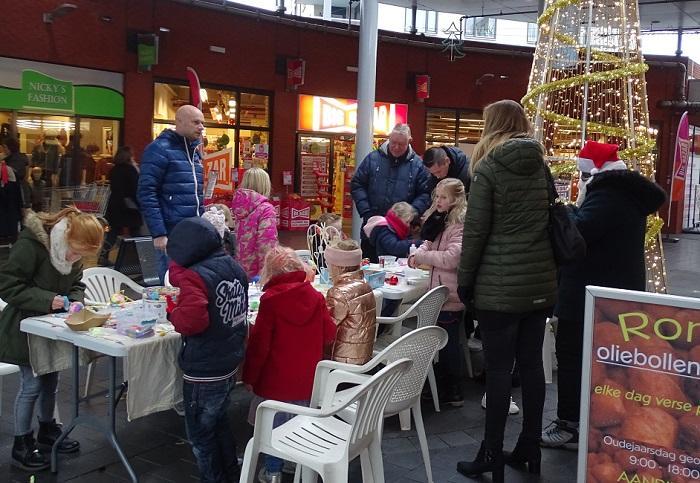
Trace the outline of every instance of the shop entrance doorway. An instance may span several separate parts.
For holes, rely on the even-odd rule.
[[[313,222],[322,212],[332,212],[342,215],[344,229],[349,229],[352,222],[352,200],[350,183],[356,167],[355,150],[355,135],[345,134],[332,135],[316,133],[300,134],[298,135],[297,160],[297,172],[295,190],[305,199],[312,204],[310,217]],[[383,142],[385,138],[375,137],[373,145],[375,149]]]

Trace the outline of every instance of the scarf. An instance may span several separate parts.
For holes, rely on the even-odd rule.
[[[57,271],[63,275],[67,275],[72,271],[73,263],[66,260],[66,254],[68,250],[68,243],[66,237],[66,233],[69,227],[67,218],[63,218],[57,223],[52,228],[49,236],[50,240],[50,257],[51,263]]]
[[[421,232],[421,238],[424,240],[434,241],[440,233],[444,231],[448,214],[449,212],[441,213],[436,210],[424,222]]]
[[[385,218],[388,224],[395,232],[400,240],[406,239],[409,233],[409,226],[405,223],[391,210],[389,210],[386,215]]]

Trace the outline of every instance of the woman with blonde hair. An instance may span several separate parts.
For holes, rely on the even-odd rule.
[[[548,184],[545,176],[544,149],[532,136],[531,126],[522,107],[513,100],[502,100],[489,105],[484,109],[484,130],[472,156],[469,207],[465,218],[462,249],[458,275],[458,293],[464,304],[473,304],[481,332],[486,364],[486,391],[487,399],[485,437],[474,461],[458,462],[457,470],[470,477],[491,471],[493,482],[503,482],[504,469],[503,438],[510,403],[511,371],[515,360],[520,368],[523,402],[523,425],[516,448],[507,458],[509,464],[521,466],[527,464],[530,473],[539,473],[541,455],[539,447],[545,391],[542,352],[545,322],[553,307],[557,291],[556,268],[548,231],[549,217]]]
[[[278,243],[277,220],[275,209],[269,201],[271,186],[269,175],[263,169],[255,167],[247,170],[233,196],[231,203],[231,210],[234,220],[237,249],[237,259],[250,278],[259,275],[263,266],[263,262],[268,251]]]
[[[28,212],[23,221],[24,228],[10,251],[9,258],[0,268],[0,298],[7,302],[7,306],[0,314],[0,361],[20,365],[20,385],[15,404],[15,435],[11,458],[12,464],[28,471],[37,471],[49,467],[49,461],[39,452],[38,447],[50,449],[61,434],[61,427],[53,418],[58,380],[58,372],[34,376],[29,359],[29,348],[26,334],[20,331],[20,322],[23,318],[65,311],[69,302],[83,301],[85,286],[82,282],[82,257],[96,255],[101,248],[104,234],[103,226],[94,215],[82,213],[73,206],[53,214]],[[78,451],[80,445],[77,441],[65,438],[58,447],[60,454]],[[35,441],[32,429],[32,416],[38,400],[39,431]]]

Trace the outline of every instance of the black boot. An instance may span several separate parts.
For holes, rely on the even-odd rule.
[[[15,436],[12,451],[12,456],[11,463],[15,466],[27,471],[40,471],[48,468],[50,464],[37,448],[36,443],[33,437],[33,431],[27,434],[20,436]]]
[[[469,477],[475,477],[487,472],[492,472],[492,483],[504,483],[504,460],[502,451],[498,451],[487,449],[483,440],[481,446],[475,460],[470,462],[464,461],[458,462],[457,469],[459,473]]]
[[[504,455],[505,463],[514,467],[522,467],[526,466],[529,473],[539,475],[541,468],[541,456],[540,441],[537,439],[531,439],[520,437],[513,451],[509,453],[505,451]]]
[[[50,451],[53,445],[62,433],[62,425],[56,423],[55,419],[53,419],[49,422],[39,422],[40,428],[37,435],[37,441],[40,447],[41,448]],[[78,441],[68,438],[64,438],[58,446],[58,453],[73,453],[78,451],[80,447],[80,443]]]

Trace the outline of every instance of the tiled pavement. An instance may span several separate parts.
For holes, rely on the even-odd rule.
[[[198,480],[196,467],[184,434],[184,421],[172,410],[127,422],[123,402],[118,408],[119,439],[141,482],[193,482]],[[466,402],[463,408],[445,408],[439,413],[434,412],[431,405],[424,404],[423,414],[430,448],[435,483],[478,481],[463,477],[455,472],[456,461],[475,456],[483,431],[484,413],[479,404],[485,386],[470,379],[466,384]],[[35,482],[117,482],[128,481],[126,472],[118,461],[116,454],[102,435],[90,429],[79,427],[71,434],[81,441],[81,451],[75,455],[61,456],[58,475],[46,471],[35,475]],[[426,479],[415,432],[400,432],[397,417],[386,421],[383,447],[386,482],[422,482]],[[670,292],[679,295],[700,296],[700,235],[681,235],[679,243],[665,245]],[[29,475],[9,465],[13,433],[12,410],[18,379],[16,375],[5,376],[2,394],[3,412],[0,418],[0,482],[29,482]],[[575,480],[576,452],[563,450],[543,450],[542,476],[538,478],[507,468],[506,482],[571,482]],[[230,413],[241,453],[253,430],[245,423],[248,396],[241,387],[234,391]],[[64,420],[70,420],[70,375],[64,372],[59,394],[59,406]],[[519,432],[522,417],[516,415],[509,418],[506,434],[506,448],[512,447]],[[544,419],[546,423],[555,417],[556,385],[548,385]],[[106,399],[96,397],[86,409],[100,415],[106,415]],[[106,363],[101,360],[98,364],[97,378],[103,387],[106,380]],[[350,481],[361,482],[359,464],[353,463]],[[515,401],[520,401],[520,389],[514,389]]]

